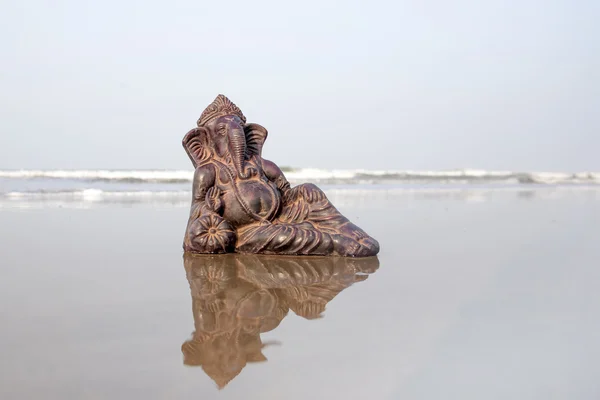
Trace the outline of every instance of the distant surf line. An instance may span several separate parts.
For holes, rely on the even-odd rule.
[[[287,167],[285,174],[291,183],[308,182],[338,184],[416,183],[465,183],[469,184],[484,183],[490,183],[554,185],[568,184],[587,185],[600,185],[600,172],[527,172],[495,171],[468,169],[420,171],[406,170],[373,170],[359,169],[349,170],[339,169],[291,168]],[[114,182],[134,184],[157,183],[170,184],[191,182],[193,178],[193,170],[160,170],[0,170],[0,178],[25,180],[42,179],[63,180],[93,182]]]

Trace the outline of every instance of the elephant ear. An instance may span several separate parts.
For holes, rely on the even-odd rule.
[[[211,156],[211,152],[209,142],[208,132],[204,127],[199,127],[191,130],[184,136],[182,144],[191,160],[194,167],[195,168],[200,165],[209,160]]]
[[[246,124],[244,128],[246,138],[247,154],[249,159],[254,155],[261,156],[262,150],[263,145],[268,135],[268,131],[262,126],[258,124],[253,123]]]

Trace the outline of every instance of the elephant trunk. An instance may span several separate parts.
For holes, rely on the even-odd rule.
[[[243,179],[247,178],[249,174],[245,170],[246,144],[246,138],[243,130],[234,130],[230,132],[229,139],[229,143],[230,151],[232,158],[234,166],[240,178]]]

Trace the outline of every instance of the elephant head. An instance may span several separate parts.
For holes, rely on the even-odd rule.
[[[203,113],[198,122],[198,127],[187,133],[183,140],[183,145],[195,167],[207,162],[212,158],[216,158],[223,162],[232,165],[240,178],[248,178],[248,173],[245,167],[246,161],[255,156],[261,157],[262,147],[268,133],[264,127],[254,123],[246,124],[245,118],[239,109],[224,96],[220,95],[215,100]]]

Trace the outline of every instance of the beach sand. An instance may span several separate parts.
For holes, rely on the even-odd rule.
[[[185,267],[181,246],[188,208],[180,204],[79,204],[55,206],[6,207],[0,210],[1,261],[0,272],[0,399],[443,399],[600,399],[600,291],[600,190],[532,189],[516,190],[396,191],[391,193],[328,191],[329,197],[343,213],[381,242],[381,254],[364,282],[361,270],[349,261],[312,260],[307,267],[324,276],[338,270],[332,286],[317,282],[319,293],[337,294],[327,304],[322,318],[308,319],[296,315],[292,309],[259,337],[264,345],[228,355],[231,345],[210,348],[206,359],[219,360],[222,370],[208,369],[213,378],[220,375],[222,390],[200,366],[184,365],[182,346],[196,331],[192,296],[199,297],[196,278],[233,284],[221,304],[209,293],[196,302],[196,325],[213,326],[205,311],[200,322],[197,307],[232,307],[249,293],[258,296],[241,312],[246,319],[222,322],[252,333],[259,329],[251,323],[257,306],[273,311],[282,297],[276,288],[218,278],[201,269],[221,264],[253,274],[257,260],[241,257],[200,262],[201,267]],[[348,285],[354,267],[360,282]],[[240,356],[252,360],[240,372]],[[278,261],[269,260],[266,268],[280,268]]]

